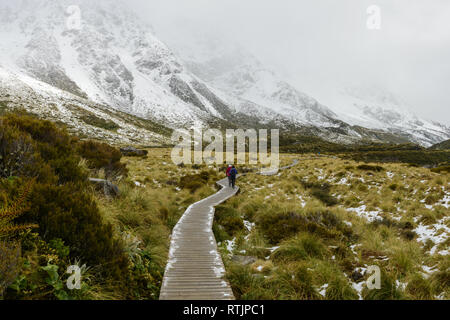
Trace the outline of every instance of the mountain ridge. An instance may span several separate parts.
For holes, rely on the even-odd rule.
[[[344,143],[352,143],[363,140],[393,142],[410,140],[424,144],[438,142],[435,133],[428,131],[421,133],[422,137],[417,139],[409,132],[364,127],[359,124],[350,124],[339,117],[337,113],[310,96],[298,90],[266,68],[254,57],[240,53],[238,63],[232,59],[227,63],[223,57],[212,57],[212,63],[198,63],[181,59],[163,42],[155,36],[151,27],[140,19],[122,3],[117,1],[100,1],[93,4],[87,0],[53,2],[45,0],[36,1],[22,0],[4,10],[0,18],[0,24],[4,27],[0,33],[5,42],[1,55],[4,74],[14,74],[19,80],[15,85],[33,77],[36,83],[42,82],[78,97],[82,100],[90,100],[88,104],[101,105],[157,123],[169,128],[187,128],[199,123],[205,127],[219,123],[224,126],[258,127],[265,126],[303,134],[316,135],[326,140]],[[81,29],[72,29],[67,26],[67,5],[79,4],[81,11]],[[5,77],[0,90],[11,93]],[[59,101],[65,99],[65,94],[56,91]],[[38,96],[43,86],[33,86]],[[222,69],[219,77],[216,73],[215,68]],[[46,88],[44,95],[53,90]]]

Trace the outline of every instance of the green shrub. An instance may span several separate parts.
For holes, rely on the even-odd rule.
[[[187,189],[191,191],[193,193],[204,185],[208,183],[211,177],[211,174],[207,171],[202,171],[200,174],[188,175],[181,177],[178,186],[183,189]]]
[[[73,259],[78,258],[95,267],[97,271],[105,277],[125,280],[125,276],[128,272],[128,260],[124,253],[122,244],[113,237],[112,227],[103,221],[97,206],[91,195],[86,192],[87,180],[87,173],[78,165],[81,158],[75,151],[77,141],[48,121],[37,120],[27,115],[8,114],[0,119],[2,124],[0,132],[10,132],[3,135],[0,147],[17,144],[17,142],[25,141],[33,149],[25,170],[16,173],[20,178],[0,179],[0,207],[8,208],[17,194],[20,194],[24,183],[30,177],[36,177],[34,186],[30,193],[28,204],[23,215],[16,219],[18,223],[27,224],[38,224],[38,232],[46,242],[60,238],[69,249],[69,257]],[[112,148],[101,145],[103,151],[112,152],[114,161],[108,163],[116,163],[120,156],[116,156]],[[61,243],[52,242],[57,247],[63,255],[65,250]],[[99,161],[102,156],[96,155],[92,158]],[[0,164],[4,166],[4,158],[1,158]],[[90,146],[97,146],[90,144],[83,144]],[[83,150],[93,151],[87,148]]]
[[[120,126],[115,123],[112,121],[103,119],[98,117],[91,113],[84,115],[80,118],[87,124],[97,127],[102,128],[106,130],[113,131],[120,129]]]
[[[119,278],[127,266],[127,260],[120,242],[114,239],[111,225],[104,223],[96,204],[90,195],[78,189],[76,198],[72,195],[77,188],[70,184],[59,186],[37,184],[33,191],[30,203],[30,209],[26,216],[28,220],[39,224],[39,233],[48,241],[58,238],[62,239],[70,248],[71,256],[79,258],[91,265],[103,265],[108,266],[103,269],[111,275]]]
[[[120,151],[116,148],[112,147],[107,144],[93,141],[85,141],[79,143],[77,147],[77,151],[83,158],[87,160],[88,165],[90,169],[98,169],[96,170],[105,169],[105,175],[107,179],[116,177],[117,176],[127,176],[127,171],[126,166],[120,162],[122,155]]]
[[[51,240],[49,243],[49,247],[55,250],[58,256],[61,257],[65,257],[69,256],[70,251],[70,247],[66,246],[65,245],[63,240],[59,238],[58,238]]]
[[[33,151],[39,153],[35,158],[31,167],[25,172],[23,172],[18,176],[37,177],[39,182],[47,181],[56,175],[59,183],[85,181],[87,177],[86,173],[78,166],[80,159],[73,151],[76,144],[76,139],[70,137],[65,130],[59,129],[52,123],[48,121],[37,120],[27,115],[9,114],[2,118],[2,122],[6,126],[20,130],[22,134],[27,135],[33,140],[34,147]],[[12,140],[15,144],[16,138],[11,137]],[[48,171],[53,171],[54,176]],[[38,161],[39,157],[44,161]]]
[[[0,120],[0,177],[7,178],[17,176],[36,176],[39,172],[39,165],[43,162],[36,151],[37,147],[29,135],[20,131],[18,128],[5,125],[3,120]]]

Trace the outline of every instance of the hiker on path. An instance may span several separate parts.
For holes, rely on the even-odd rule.
[[[232,165],[228,165],[226,172],[226,175],[228,179],[229,185],[231,188],[231,181],[230,172],[232,168]]]
[[[229,173],[231,181],[231,185],[234,190],[235,187],[236,177],[238,173],[236,168],[233,165]]]

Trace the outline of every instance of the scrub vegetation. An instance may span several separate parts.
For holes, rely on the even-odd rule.
[[[450,225],[449,214],[450,190],[448,166],[440,157],[433,169],[421,167],[422,160],[398,162],[394,156],[388,161],[374,161],[370,153],[341,151],[324,155],[303,151],[299,153],[285,153],[281,155],[281,166],[287,165],[298,159],[297,165],[271,176],[258,175],[259,166],[238,166],[239,173],[248,173],[237,180],[241,192],[216,208],[213,230],[226,268],[226,276],[237,299],[450,299],[449,231]],[[79,140],[54,124],[28,116],[5,113],[0,119],[0,296],[4,299],[158,299],[164,271],[167,262],[171,231],[189,205],[216,192],[216,181],[224,177],[225,165],[176,165],[171,162],[169,148],[146,148],[148,155],[123,157],[118,148],[100,141]],[[69,276],[66,271],[69,265],[78,265],[82,272],[81,290],[69,290],[65,284]],[[88,178],[106,179],[116,185],[120,191],[117,196],[109,196],[88,182]],[[374,264],[381,269],[381,289],[369,290],[365,282],[370,275],[367,269]],[[414,151],[398,149],[371,152],[407,152],[412,156]]]

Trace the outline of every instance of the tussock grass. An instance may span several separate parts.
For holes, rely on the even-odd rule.
[[[251,232],[241,230],[236,237],[237,246],[234,251],[261,259],[252,266],[240,266],[230,260],[228,254],[224,256],[228,278],[238,298],[249,299],[430,299],[448,297],[449,287],[448,281],[444,280],[449,272],[441,267],[447,257],[437,252],[447,249],[449,240],[438,243],[429,239],[427,244],[418,241],[420,236],[416,231],[419,225],[433,226],[439,222],[449,226],[448,209],[441,203],[450,192],[449,175],[434,173],[425,168],[393,163],[375,163],[365,164],[337,158],[324,158],[305,155],[300,157],[299,165],[277,175],[268,177],[252,175],[239,178],[242,193],[220,207],[232,209],[234,218],[256,223]],[[370,276],[364,270],[371,265],[378,265],[382,272],[382,289],[369,291],[363,282]],[[312,290],[297,286],[292,277],[294,270],[306,270],[304,281]],[[439,271],[423,275],[422,265],[441,265]],[[264,263],[271,266],[262,272],[256,268]],[[335,204],[327,203],[325,195],[337,200]],[[286,162],[292,161],[293,155],[282,155]],[[445,230],[435,231],[434,236],[445,234]],[[295,293],[292,288],[296,288],[301,293]]]

